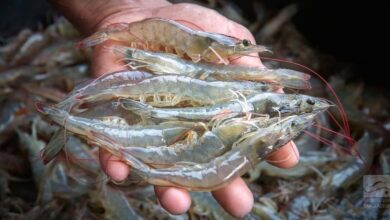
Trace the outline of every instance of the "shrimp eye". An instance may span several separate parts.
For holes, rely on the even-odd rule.
[[[295,127],[297,124],[294,120],[291,124],[291,127]]]
[[[316,102],[312,99],[307,99],[306,102],[311,105],[314,105],[315,103]]]
[[[242,41],[242,44],[246,47],[248,47],[251,43],[249,40],[245,39]]]

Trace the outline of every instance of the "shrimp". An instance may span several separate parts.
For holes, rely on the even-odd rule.
[[[127,198],[125,193],[112,187],[105,183],[101,183],[96,189],[89,192],[90,202],[89,200],[90,205],[100,206],[105,211],[95,212],[101,214],[98,219],[132,219],[139,220],[144,219],[138,215],[129,202]]]
[[[253,167],[268,155],[278,149],[299,134],[312,123],[316,113],[297,116],[291,116],[280,121],[266,128],[247,134],[235,143],[231,150],[207,163],[191,165],[184,163],[178,163],[173,167],[157,169],[151,168],[130,154],[122,154],[121,147],[112,139],[96,134],[95,138],[100,145],[115,155],[123,158],[133,169],[136,174],[143,179],[153,185],[166,186],[173,186],[183,188],[194,191],[208,191],[217,189],[228,183],[233,179],[244,174],[252,167]]]
[[[323,167],[327,164],[332,162],[336,162],[339,158],[332,152],[313,151],[303,152],[300,155],[300,160],[298,165],[290,169],[284,169],[273,166],[266,162],[259,163],[253,170],[248,173],[250,177],[247,181],[252,182],[259,178],[259,177],[264,175],[287,179],[294,179],[301,178],[309,174],[313,173],[319,168]]]
[[[30,36],[32,35],[32,31],[28,29],[22,29],[18,34],[18,35],[5,45],[0,47],[0,60],[5,60],[3,61],[7,62],[12,59],[16,52],[17,53],[19,49],[29,37]]]
[[[60,125],[65,126],[66,130],[70,131],[84,137],[91,137],[91,131],[114,138],[123,145],[128,146],[154,146],[169,145],[173,143],[189,130],[188,123],[178,123],[183,126],[176,125],[173,123],[154,126],[126,126],[109,124],[99,120],[80,117],[70,115],[68,112],[52,107],[47,106],[41,103],[36,103],[37,110],[46,115],[49,115],[53,121]]]
[[[362,138],[358,142],[358,151],[362,153],[362,158],[355,157],[351,158],[353,160],[345,162],[341,168],[329,173],[323,180],[321,184],[324,189],[327,189],[328,192],[333,192],[339,189],[343,188],[347,188],[354,183],[364,175],[365,175],[373,163],[375,146],[377,144],[373,141],[373,135],[369,132],[365,132]]]
[[[41,33],[35,33],[31,35],[30,35],[10,61],[11,66],[12,65],[21,65],[29,63],[34,57],[37,53],[38,53],[50,43],[50,38]]]
[[[187,212],[181,215],[173,215],[169,213],[163,208],[161,206],[158,201],[154,191],[153,187],[149,185],[149,186],[135,188],[127,193],[131,195],[127,198],[132,207],[145,219],[166,220],[164,219],[175,220],[188,220]]]
[[[180,57],[188,56],[195,62],[202,60],[209,62],[214,62],[224,63],[225,65],[229,64],[229,58],[240,56],[256,52],[264,52],[269,51],[266,47],[252,44],[249,40],[243,40],[220,34],[193,30],[175,21],[161,18],[152,18],[128,24],[124,23],[113,24],[105,29],[97,32],[80,42],[78,46],[81,48],[90,47],[101,43],[107,40],[113,40],[135,47],[142,47],[148,50],[158,50],[162,47],[168,52],[176,52]]]
[[[0,111],[0,135],[4,131],[13,123],[20,112],[23,112],[26,108],[25,104],[23,102],[14,100],[12,100],[2,104],[2,108]]]
[[[207,63],[194,63],[171,54],[153,52],[117,45],[112,46],[112,50],[119,55],[124,56],[124,60],[129,62],[128,64],[132,69],[145,68],[157,74],[178,74],[209,81],[216,80],[232,81],[237,80],[261,81],[273,83],[285,87],[296,89],[310,89],[311,87],[309,81],[310,75],[290,69],[271,69],[255,67],[237,66],[231,65],[227,66],[223,65]]]
[[[46,48],[37,55],[32,61],[32,65],[37,66],[44,66],[48,69],[52,69],[55,67],[63,66],[67,66],[87,61],[88,55],[86,52],[78,50],[74,47],[74,41],[63,41],[65,42],[60,42],[50,46]]]
[[[192,212],[200,217],[196,218],[190,218],[193,219],[202,219],[204,218],[200,218],[207,215],[207,219],[216,219],[235,220],[237,219],[226,212],[213,197],[211,193],[209,192],[191,192],[191,196],[193,205],[192,204],[190,212]],[[244,220],[256,219],[251,212],[242,218]]]
[[[320,111],[326,109],[330,106],[329,102],[323,99],[299,94],[285,94],[279,93],[265,92],[249,96],[246,101],[235,100],[225,103],[202,107],[172,108],[155,108],[149,105],[127,99],[120,99],[119,101],[122,107],[146,118],[155,118],[167,120],[169,119],[184,120],[209,120],[220,114],[224,114],[234,116],[246,113],[267,114],[272,117],[277,116],[285,116],[295,114],[300,114]]]
[[[147,78],[137,82],[122,82],[114,85],[93,87],[89,86],[85,89],[81,90],[76,98],[69,97],[71,102],[75,100],[80,104],[108,100],[115,98],[129,98],[145,102],[149,102],[154,106],[158,106],[162,107],[169,106],[174,106],[180,103],[189,103],[192,105],[204,105],[217,103],[231,100],[237,97],[236,91],[246,95],[260,91],[273,91],[278,88],[264,83],[248,82],[224,82],[220,81],[210,82],[194,79],[189,77],[173,75],[164,75]]]
[[[6,85],[14,82],[18,79],[23,78],[21,77],[31,78],[36,74],[43,72],[44,72],[44,68],[40,67],[22,66],[24,67],[20,67],[0,72],[0,87],[6,86]]]
[[[138,214],[139,213],[143,218],[144,219],[165,220],[187,220],[189,219],[186,213],[179,215],[175,215],[171,214],[159,205],[157,201],[141,200],[136,199],[132,198],[128,198],[128,200],[132,207],[134,207]]]
[[[67,20],[63,17],[60,17],[52,24],[48,26],[44,32],[44,34],[52,39],[54,39],[58,41],[60,39],[70,39],[79,38],[81,34],[77,31],[75,27]]]

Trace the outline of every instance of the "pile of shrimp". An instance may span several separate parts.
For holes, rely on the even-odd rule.
[[[150,184],[161,186],[173,186],[195,191],[211,191],[224,186],[235,178],[243,175],[269,155],[296,137],[305,129],[312,125],[316,115],[328,109],[332,104],[325,99],[296,93],[292,94],[278,93],[282,88],[305,89],[310,88],[309,75],[301,72],[289,69],[273,69],[239,66],[231,64],[229,60],[251,53],[267,51],[266,47],[224,35],[191,29],[173,20],[158,18],[151,18],[129,24],[113,24],[80,42],[78,47],[90,47],[111,40],[121,44],[110,48],[130,69],[106,74],[90,82],[77,87],[61,101],[54,105],[48,105],[41,102],[36,103],[37,110],[62,127],[41,153],[45,162],[51,161],[64,146],[61,142],[68,132],[76,134],[93,144],[110,152],[132,167],[133,171],[126,181],[144,181]],[[123,117],[111,114],[111,112],[125,111],[139,118],[136,123],[130,123]],[[91,117],[91,113],[104,103],[109,103],[111,108],[106,114],[102,113],[97,117]]]
[[[0,49],[0,219],[46,219],[51,218],[78,219],[234,219],[214,199],[209,191],[222,187],[238,176],[242,176],[253,193],[255,200],[253,210],[244,219],[364,218],[389,215],[389,209],[372,208],[367,210],[362,207],[363,177],[368,174],[390,174],[390,165],[388,143],[390,104],[377,91],[338,77],[331,77],[329,93],[311,70],[261,56],[268,69],[235,65],[232,61],[253,52],[264,52],[268,57],[267,47],[253,44],[246,40],[191,29],[177,22],[160,19],[149,19],[130,24],[116,24],[83,40],[66,19],[59,19],[56,23],[41,31],[23,30]],[[273,48],[273,57],[288,58],[284,54],[294,53],[297,61],[317,67],[319,56],[306,44],[300,43],[293,26],[279,20],[288,18],[296,8],[289,6],[266,25],[257,40]],[[174,186],[191,190],[192,204],[190,210],[182,215],[171,215],[160,206],[151,185]],[[92,47],[106,40],[119,41],[115,46],[107,47],[106,52],[113,53],[127,70],[106,74],[96,79],[90,79],[89,59]],[[111,181],[100,166],[98,152],[102,147],[133,168],[126,181],[120,183]],[[300,152],[300,163],[292,169],[280,169],[267,163],[267,157],[290,140],[294,140]],[[161,31],[165,36],[150,35],[151,30],[163,27],[169,31]],[[164,42],[173,33],[179,33],[169,38],[175,42]],[[265,28],[276,24],[285,28]],[[332,97],[335,90],[339,95],[339,99]],[[348,113],[351,130],[344,113]],[[250,26],[255,34],[256,26]],[[269,33],[270,29],[281,33]]]

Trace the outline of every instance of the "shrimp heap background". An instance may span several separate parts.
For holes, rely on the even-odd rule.
[[[243,176],[255,196],[254,209],[245,219],[353,218],[368,215],[361,206],[362,176],[371,172],[373,164],[383,173],[390,173],[389,149],[384,147],[388,140],[380,136],[388,133],[388,127],[378,126],[377,117],[388,117],[388,100],[385,110],[380,112],[371,107],[369,115],[354,106],[354,99],[360,98],[362,91],[346,98],[345,92],[352,87],[340,78],[332,77],[330,83],[309,68],[283,60],[280,51],[289,47],[267,30],[285,32],[290,30],[291,41],[296,40],[295,44],[303,44],[303,38],[287,20],[279,24],[286,29],[267,29],[267,23],[256,37],[268,46],[257,45],[246,39],[238,39],[224,35],[192,29],[177,21],[157,18],[143,20],[128,24],[114,24],[83,39],[67,20],[61,18],[43,31],[24,30],[0,48],[0,97],[2,104],[0,110],[0,191],[1,217],[39,219],[77,216],[81,219],[101,218],[108,219],[234,219],[218,205],[209,192],[224,186],[237,177]],[[186,214],[173,216],[160,207],[153,193],[152,185],[184,188],[191,191],[192,207]],[[106,41],[117,42],[105,48],[106,52],[115,54],[126,70],[107,73],[95,79],[89,79],[89,62],[93,47]],[[99,165],[98,149],[104,149],[131,167],[131,173],[124,182],[111,182]],[[300,162],[296,167],[286,170],[272,166],[265,161],[270,155],[294,139],[300,151]],[[231,61],[259,52],[267,67],[249,67],[236,64]],[[305,58],[316,55],[309,46],[305,46],[297,60],[305,64]],[[25,185],[32,185],[32,194],[18,195],[14,191]],[[280,12],[289,15],[297,8],[290,6]],[[369,123],[368,128],[358,127],[362,122]],[[278,15],[273,19],[287,19],[290,17]],[[389,211],[372,210],[378,215]],[[276,20],[270,19],[270,24],[274,25]]]

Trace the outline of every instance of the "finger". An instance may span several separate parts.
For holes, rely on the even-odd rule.
[[[101,165],[106,174],[116,181],[123,181],[128,176],[130,171],[130,167],[126,164],[122,162],[119,158],[113,155],[107,151],[103,149],[99,149],[99,157]]]
[[[254,201],[252,193],[242,178],[237,178],[226,186],[213,192],[212,193],[215,198],[227,212],[236,217],[243,217],[250,212],[253,206]]]
[[[95,77],[97,77],[104,74],[122,70],[127,70],[128,68],[125,64],[125,63],[120,61],[121,59],[120,57],[114,54],[111,50],[111,46],[113,45],[117,45],[117,43],[111,41],[107,41],[103,43],[98,45],[94,48],[92,62],[92,72]]]
[[[292,141],[287,144],[272,154],[267,158],[267,162],[268,162],[273,165],[277,166],[281,168],[289,168],[293,167],[298,164],[299,160],[299,152],[294,142],[293,143]]]
[[[155,186],[155,192],[162,207],[172,214],[182,214],[186,212],[190,208],[191,202],[191,198],[189,192],[183,189],[176,188],[172,187],[163,187]]]

